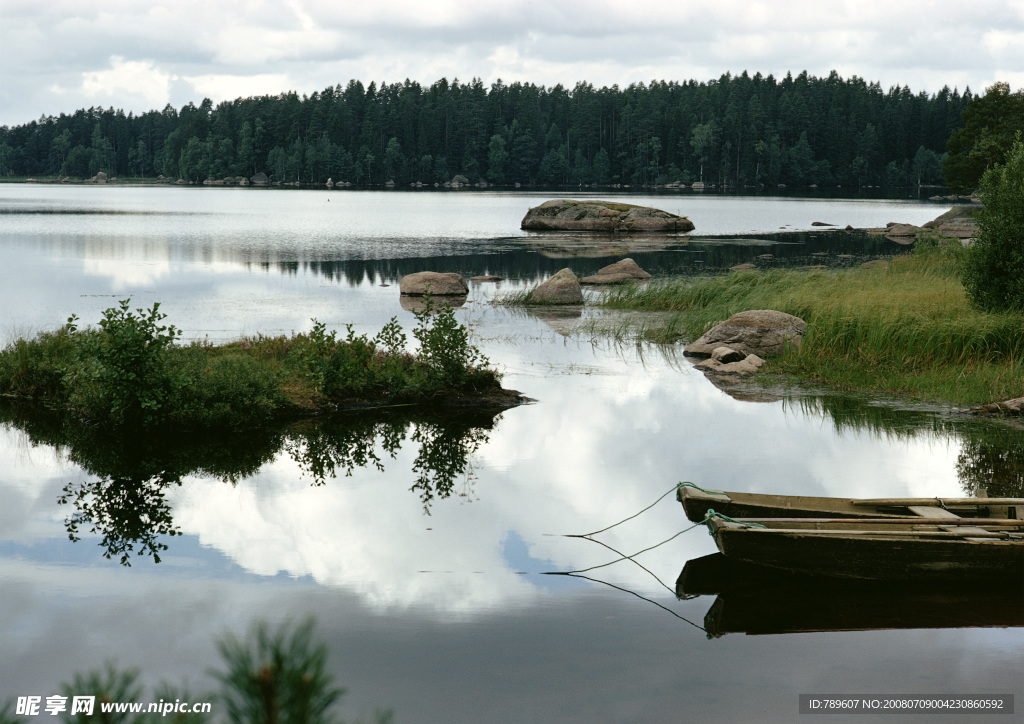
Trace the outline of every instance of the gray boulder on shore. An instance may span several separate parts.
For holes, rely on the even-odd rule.
[[[521,224],[522,230],[550,231],[673,232],[688,232],[696,228],[689,219],[654,208],[615,202],[561,199],[548,201],[536,207],[529,209]]]
[[[745,354],[763,357],[780,355],[786,347],[794,347],[799,345],[805,326],[804,320],[789,314],[773,310],[751,310],[738,313],[713,328],[684,349],[684,353],[691,356],[710,357],[717,348],[726,346]]]

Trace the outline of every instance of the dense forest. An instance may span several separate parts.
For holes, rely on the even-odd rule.
[[[942,157],[950,135],[961,127],[961,114],[973,95],[944,88],[934,96],[895,86],[887,91],[858,77],[788,75],[782,79],[743,72],[707,82],[656,82],[598,89],[583,81],[572,88],[513,84],[439,80],[428,87],[412,82],[365,86],[356,80],[303,97],[295,93],[194,104],[136,115],[113,109],[91,108],[0,130],[0,176],[89,178],[101,171],[119,178],[165,177],[193,182],[266,173],[272,181],[323,184],[329,179],[360,185],[442,183],[462,174],[469,183],[541,185],[624,184],[640,186],[701,181],[722,186],[910,186],[942,182]]]

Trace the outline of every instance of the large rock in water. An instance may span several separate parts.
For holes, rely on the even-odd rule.
[[[407,274],[401,278],[399,284],[401,294],[409,296],[422,296],[428,294],[432,296],[466,296],[468,292],[468,285],[464,277],[457,273],[441,273],[429,271]]]
[[[627,258],[602,268],[594,275],[580,279],[580,284],[615,284],[635,280],[646,280],[651,278],[651,274],[642,269],[633,259]]]
[[[636,231],[683,232],[692,231],[695,227],[689,219],[654,208],[614,202],[573,200],[550,200],[528,211],[521,224],[523,230],[632,232]]]
[[[780,355],[787,346],[795,347],[799,345],[805,326],[804,320],[789,314],[772,310],[752,310],[738,313],[713,328],[683,350],[685,354],[706,357],[711,356],[716,348],[726,346],[748,355],[752,354],[762,357]]]
[[[528,302],[534,304],[582,304],[584,300],[578,279],[570,269],[564,268],[555,274],[535,289],[529,297]]]

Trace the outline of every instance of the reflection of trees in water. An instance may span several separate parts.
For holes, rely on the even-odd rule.
[[[883,438],[908,441],[917,437],[928,436],[959,442],[961,447],[956,466],[959,481],[966,495],[977,496],[980,491],[985,491],[989,497],[1024,497],[1024,429],[1005,419],[988,419],[932,410],[901,409],[880,404],[868,398],[836,394],[819,396],[797,395],[786,398],[782,404],[805,414],[830,417],[837,431],[868,432]]]
[[[0,421],[24,431],[34,445],[45,444],[56,448],[95,478],[65,485],[58,502],[74,509],[64,518],[69,537],[76,542],[84,532],[100,535],[104,555],[129,566],[132,556],[151,557],[159,563],[161,552],[167,550],[166,537],[180,535],[166,493],[188,475],[208,475],[232,484],[250,476],[284,450],[317,487],[342,471],[348,477],[356,470],[369,467],[384,471],[384,456],[394,459],[404,444],[418,446],[412,466],[413,481],[410,490],[418,494],[428,514],[433,500],[449,498],[458,479],[469,476],[470,460],[497,420],[493,413],[453,414],[370,412],[340,416],[317,423],[305,422],[285,428],[196,436],[153,432],[112,435],[53,417],[29,416],[13,406],[0,409]]]
[[[405,442],[417,444],[417,454],[410,469],[416,475],[410,490],[418,493],[427,513],[434,498],[446,498],[450,496],[457,480],[468,475],[471,456],[488,438],[486,430],[493,426],[495,418],[485,413],[471,416],[418,416],[414,418],[396,415],[380,416],[353,415],[341,417],[289,436],[284,445],[288,453],[311,479],[313,485],[324,485],[327,479],[336,477],[339,471],[350,477],[354,470],[371,467],[384,471],[383,453],[394,459]]]
[[[976,496],[983,488],[989,497],[1024,497],[1024,431],[1013,427],[1000,427],[986,435],[965,436],[957,462],[957,471],[961,484],[968,495]]]

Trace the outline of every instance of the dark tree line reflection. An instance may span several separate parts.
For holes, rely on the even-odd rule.
[[[965,496],[973,497],[984,491],[988,497],[1024,497],[1024,426],[1018,418],[988,418],[924,409],[898,409],[865,397],[837,394],[831,395],[794,397],[785,399],[783,403],[810,414],[830,417],[837,431],[867,431],[886,439],[909,439],[925,434],[944,437],[961,445],[955,468]]]
[[[65,525],[71,540],[76,541],[86,534],[99,535],[104,556],[129,566],[133,557],[160,560],[160,554],[168,549],[167,538],[180,535],[167,494],[187,476],[208,476],[233,485],[251,476],[283,452],[293,459],[313,486],[322,486],[340,475],[348,476],[365,467],[383,471],[403,447],[416,449],[409,474],[410,488],[420,499],[428,515],[433,502],[450,497],[458,482],[470,479],[471,457],[488,439],[488,433],[501,416],[493,411],[437,413],[415,408],[411,411],[367,411],[268,429],[201,435],[172,434],[166,431],[114,434],[6,404],[0,408],[0,422],[26,432],[32,444],[53,446],[89,475],[88,480],[66,484],[57,502],[66,508]]]

